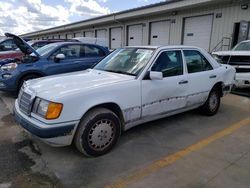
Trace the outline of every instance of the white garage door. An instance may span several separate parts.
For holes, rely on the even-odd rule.
[[[67,34],[67,39],[69,39],[73,38],[73,34]]]
[[[85,32],[84,33],[84,37],[93,37],[93,31],[87,31]]]
[[[97,30],[96,33],[96,37],[99,38],[106,38],[106,30],[104,29],[99,29],[101,30]]]
[[[75,32],[75,37],[82,37],[82,33],[81,32],[77,32],[76,34]]]
[[[111,31],[111,36],[110,41],[111,39],[110,45],[111,43],[111,49],[114,49],[122,47],[122,28],[111,28],[110,33]]]
[[[212,27],[213,16],[211,15],[206,15],[208,16],[203,16],[187,18],[185,20],[185,25],[184,31],[183,44],[186,45],[197,46],[209,51],[210,42]]]
[[[170,30],[170,21],[161,21],[157,22],[152,22],[151,25],[150,30],[151,28],[150,35],[150,44],[153,45],[167,45],[169,44]]]
[[[139,25],[128,26],[128,45],[131,46],[142,45],[143,41],[143,28],[141,24]]]

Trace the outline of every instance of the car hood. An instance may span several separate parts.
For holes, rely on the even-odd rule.
[[[14,43],[15,43],[20,50],[26,55],[31,55],[29,54],[33,53],[37,56],[39,56],[39,55],[33,47],[32,47],[26,42],[21,38],[13,34],[9,33],[5,33],[6,38],[7,37],[9,37],[13,38]]]
[[[250,51],[217,51],[219,52],[214,52],[211,54],[215,55],[224,56],[228,55],[233,56],[250,56]]]
[[[0,66],[10,63],[15,62],[15,59],[13,58],[8,58],[0,60]]]
[[[84,91],[89,90],[107,85],[125,81],[134,80],[136,76],[132,76],[102,71],[92,69],[88,69],[88,70],[70,73],[46,77],[41,78],[32,80],[25,82],[25,87],[36,96],[41,96],[44,97],[45,95],[47,100],[56,98],[61,96],[75,94]]]
[[[4,51],[0,52],[0,55],[12,54],[16,53],[20,53],[20,51],[16,50],[10,50],[8,51]]]

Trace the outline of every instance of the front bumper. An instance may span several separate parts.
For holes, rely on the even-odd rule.
[[[4,78],[3,79],[3,75],[1,71],[0,74],[0,91],[8,91],[6,92],[11,91],[9,92],[14,91],[18,90],[17,89],[17,87],[15,77],[12,77],[8,79]]]
[[[18,105],[17,101],[15,102],[14,111],[14,115],[16,122],[18,122],[21,126],[23,128],[29,133],[31,134],[50,145],[55,146],[63,146],[70,145],[72,142],[74,136],[75,130],[79,122],[80,121],[74,121],[65,123],[53,124],[46,124],[40,121],[35,119],[36,118],[29,117],[22,113],[19,108]]]
[[[250,88],[250,73],[236,73],[236,87],[239,88]]]

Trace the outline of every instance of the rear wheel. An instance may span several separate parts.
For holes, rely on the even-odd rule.
[[[77,148],[80,152],[88,156],[92,156],[96,157],[107,153],[114,147],[118,140],[121,132],[121,126],[120,121],[116,114],[109,110],[104,108],[97,108],[87,113],[81,122],[77,131],[74,141]]]
[[[213,88],[210,93],[207,100],[204,105],[200,107],[200,109],[202,113],[203,114],[209,116],[215,115],[218,111],[220,106],[220,100],[221,98],[220,93],[218,88]]]

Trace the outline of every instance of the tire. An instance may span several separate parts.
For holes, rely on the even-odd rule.
[[[22,86],[25,81],[37,78],[41,77],[41,76],[34,74],[30,74],[25,76],[19,81],[17,93],[18,94]]]
[[[218,112],[220,106],[221,96],[220,98],[220,93],[218,88],[213,88],[210,92],[207,100],[204,104],[204,105],[199,108],[202,114],[209,116],[213,116],[214,115]]]
[[[74,141],[76,147],[79,151],[87,156],[97,157],[98,156],[103,155],[107,153],[114,147],[118,140],[120,136],[121,132],[121,124],[119,119],[117,115],[113,112],[107,109],[103,108],[97,108],[88,112],[84,117],[80,123],[75,136]]]

